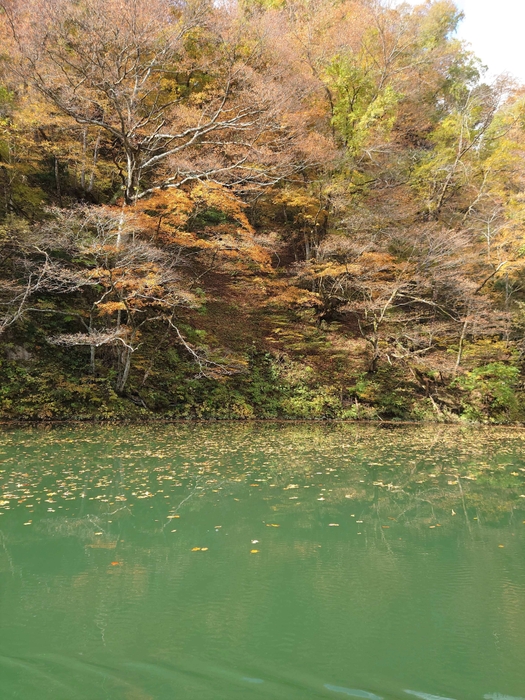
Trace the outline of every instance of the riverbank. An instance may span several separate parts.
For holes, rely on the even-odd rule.
[[[247,355],[245,369],[227,376],[196,376],[195,364],[179,357],[149,368],[148,376],[144,379],[144,365],[140,361],[131,373],[126,393],[119,395],[115,390],[110,372],[96,376],[85,376],[82,366],[72,366],[71,356],[60,352],[49,358],[42,357],[29,360],[4,360],[0,362],[0,420],[5,422],[28,421],[126,421],[223,420],[328,420],[459,423],[466,422],[512,425],[525,422],[525,401],[518,369],[512,363],[494,362],[463,369],[454,375],[420,370],[417,366],[381,367],[374,373],[364,371],[363,366],[348,356],[344,364],[339,357],[323,355],[327,366],[340,365],[333,371],[332,380],[308,357],[253,351]]]

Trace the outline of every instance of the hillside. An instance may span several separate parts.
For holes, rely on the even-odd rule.
[[[438,0],[394,9],[373,0],[214,3],[159,0],[0,0],[0,30],[5,38],[0,67],[0,417],[5,420],[196,418],[281,418],[522,422],[525,418],[524,363],[525,296],[524,179],[525,100],[523,89],[503,77],[487,84],[483,66],[453,34],[462,16],[451,2]]]

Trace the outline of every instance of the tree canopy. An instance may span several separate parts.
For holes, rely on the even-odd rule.
[[[428,0],[415,7],[372,0],[247,0],[218,3],[196,0],[0,0],[0,30],[4,39],[0,63],[0,338],[6,349],[5,371],[29,381],[38,363],[69,386],[86,386],[81,413],[101,405],[100,385],[152,412],[189,401],[186,387],[215,386],[221,396],[247,391],[261,362],[274,369],[263,390],[265,403],[278,383],[290,397],[273,414],[296,415],[289,407],[304,387],[324,397],[318,414],[358,417],[374,403],[372,385],[385,397],[394,376],[406,395],[379,416],[415,415],[405,396],[419,396],[420,413],[442,419],[455,414],[509,420],[518,414],[524,326],[524,90],[504,75],[488,83],[484,66],[454,34],[462,15],[450,0]],[[475,395],[482,379],[490,385],[488,402]],[[35,409],[35,415],[66,415],[66,408]],[[501,381],[510,389],[508,401],[496,397]],[[5,412],[13,416],[12,399],[7,395]]]

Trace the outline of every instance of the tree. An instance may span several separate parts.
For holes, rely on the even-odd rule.
[[[293,109],[294,89],[282,84],[256,32],[250,32],[233,9],[215,8],[201,1],[174,4],[168,0],[88,0],[79,4],[64,0],[35,0],[2,5],[13,40],[12,70],[47,101],[84,128],[81,138],[95,140],[95,151],[110,151],[122,183],[121,191],[128,205],[160,188],[178,188],[202,178],[234,186],[267,185],[302,166],[290,157],[298,134],[283,116],[289,108]]]

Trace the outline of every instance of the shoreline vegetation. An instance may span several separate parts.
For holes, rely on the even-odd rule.
[[[429,0],[416,7],[365,0],[247,0],[217,4],[206,0],[0,0],[0,385],[0,423],[92,421],[326,420],[384,423],[452,423],[525,425],[525,89],[504,75],[488,82],[486,69],[455,33],[463,15],[450,0]]]

